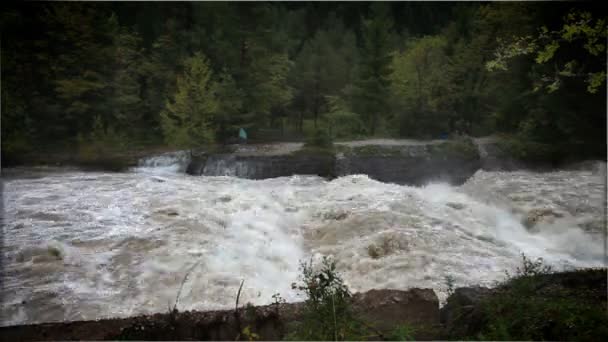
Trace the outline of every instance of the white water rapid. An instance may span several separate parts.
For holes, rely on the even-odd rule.
[[[379,288],[429,287],[445,299],[445,276],[452,275],[457,286],[474,284],[491,285],[520,264],[522,252],[531,257],[542,257],[557,268],[603,265],[603,239],[582,229],[603,224],[604,173],[593,168],[545,173],[480,171],[460,188],[438,183],[418,188],[381,183],[359,174],[328,181],[318,177],[300,176],[251,181],[232,177],[188,176],[182,173],[188,155],[178,154],[141,162],[140,167],[125,173],[84,172],[64,169],[34,169],[12,170],[4,180],[3,207],[2,325],[89,319],[166,311],[173,303],[185,273],[197,263],[183,287],[178,310],[232,308],[240,281],[245,279],[241,303],[268,304],[276,292],[291,302],[300,299],[290,286],[299,277],[299,261],[330,254],[338,260],[338,267],[353,292]],[[559,215],[551,222],[540,223],[530,232],[520,223],[530,209],[549,209]]]

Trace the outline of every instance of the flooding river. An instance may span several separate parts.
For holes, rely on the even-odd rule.
[[[90,319],[167,311],[172,306],[185,274],[192,268],[179,299],[179,310],[232,308],[240,281],[245,279],[241,303],[268,304],[276,292],[289,301],[301,299],[290,287],[298,278],[300,261],[331,254],[338,262],[338,268],[353,292],[379,288],[429,287],[434,289],[445,300],[445,276],[452,276],[457,287],[472,284],[491,285],[521,263],[520,253],[543,259],[559,269],[603,265],[604,246],[603,235],[605,164],[595,163],[583,169],[545,173],[479,171],[463,185],[430,184],[420,188],[377,182],[361,174],[329,180],[311,176],[298,176],[261,180],[249,180],[230,177],[198,177],[185,175],[179,160],[152,160],[126,173],[85,172],[66,169],[9,169],[3,185],[4,223],[3,227],[2,312],[1,322],[5,325]],[[551,213],[549,219],[539,221],[531,231],[521,223],[532,209]]]

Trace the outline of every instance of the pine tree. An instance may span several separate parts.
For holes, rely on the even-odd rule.
[[[214,118],[214,124],[217,140],[221,142],[226,142],[232,137],[236,137],[239,128],[249,128],[253,122],[253,118],[247,114],[243,107],[243,101],[244,95],[241,89],[239,89],[234,79],[227,70],[223,70],[219,78],[216,92],[218,104],[218,110]]]
[[[383,115],[388,109],[387,100],[390,86],[391,40],[392,20],[389,16],[387,5],[382,3],[374,3],[371,7],[372,14],[371,19],[364,20],[362,27],[362,47],[360,52],[359,77],[356,83],[355,98],[356,102],[354,107],[368,125],[370,134],[374,135]]]
[[[214,142],[214,132],[212,127],[213,119],[219,107],[214,93],[216,85],[212,78],[212,73],[207,58],[198,51],[194,56],[187,59],[184,64],[184,72],[177,79],[177,88],[172,100],[167,101],[165,110],[161,114],[161,123],[166,142],[174,147],[187,148]]]
[[[124,28],[117,28],[114,43],[114,53],[115,65],[114,76],[112,82],[112,95],[110,99],[111,103],[112,117],[112,124],[132,134],[140,135],[138,129],[143,124],[142,119],[144,109],[141,94],[141,84],[140,80],[143,75],[140,64],[143,59],[141,47],[141,38],[136,34]]]

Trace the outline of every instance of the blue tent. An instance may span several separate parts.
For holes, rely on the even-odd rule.
[[[239,138],[245,140],[247,139],[247,135],[246,131],[242,128],[240,128],[239,131]]]

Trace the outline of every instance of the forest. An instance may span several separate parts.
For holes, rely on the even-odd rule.
[[[431,139],[453,135],[483,136],[498,133],[523,154],[545,152],[553,156],[606,158],[606,60],[607,18],[600,4],[589,2],[493,3],[465,2],[243,2],[118,2],[98,3],[28,2],[6,6],[2,13],[1,77],[3,165],[30,151],[65,150],[91,154],[149,146],[164,146],[183,149],[233,142],[242,127],[252,142],[303,140],[315,135],[334,140],[363,139],[368,137]]]

